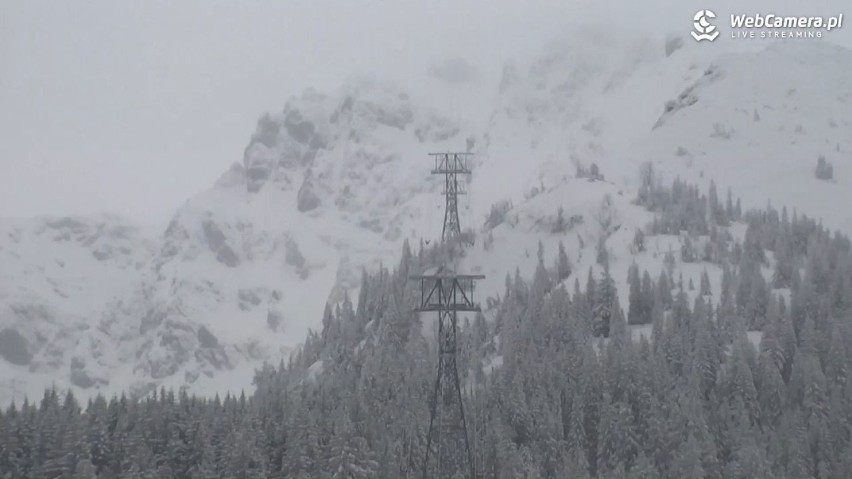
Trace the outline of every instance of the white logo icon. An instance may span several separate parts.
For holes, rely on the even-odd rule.
[[[719,31],[715,31],[716,27],[709,22],[708,18],[712,19],[716,17],[715,13],[709,10],[699,10],[694,17],[694,25],[695,31],[691,32],[693,38],[697,41],[705,40],[712,41],[719,35]]]

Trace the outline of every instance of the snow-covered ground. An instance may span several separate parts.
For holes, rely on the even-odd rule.
[[[0,221],[0,402],[39,395],[45,386],[73,387],[83,395],[131,389],[140,393],[161,385],[208,393],[251,389],[252,370],[267,360],[276,363],[303,340],[309,328],[319,328],[325,303],[356,292],[361,269],[396,263],[403,241],[436,240],[440,235],[443,211],[442,180],[430,174],[429,152],[466,150],[475,153],[460,212],[462,225],[479,235],[458,268],[487,275],[477,289],[478,298],[501,293],[506,274],[531,275],[541,240],[547,262],[555,261],[558,242],[563,241],[575,269],[568,286],[595,267],[595,244],[604,234],[622,306],[627,306],[626,271],[633,262],[657,276],[666,251],[680,249],[677,237],[652,237],[644,253],[634,254],[629,249],[636,228],[645,226],[653,216],[635,204],[639,164],[651,160],[667,180],[677,175],[704,188],[714,179],[721,195],[730,186],[745,206],[784,205],[823,219],[827,225],[852,233],[852,215],[835,205],[847,204],[852,114],[852,51],[819,42],[779,43],[741,51],[701,48],[688,42],[668,56],[661,41],[620,40],[588,35],[552,44],[529,62],[507,64],[486,110],[463,114],[438,110],[423,92],[408,92],[371,80],[351,81],[335,92],[307,91],[260,120],[242,161],[224,173],[217,183],[180,206],[166,232],[142,232],[116,217]],[[485,233],[482,226],[492,203],[510,199],[513,205],[504,223]],[[677,265],[686,282],[709,270],[713,291],[719,291],[719,268],[695,262]],[[835,182],[818,181],[812,172],[821,153],[834,164]],[[575,222],[565,233],[553,234],[552,225],[559,207]],[[587,168],[596,162],[604,179],[575,178],[578,165]],[[606,232],[601,226],[601,209],[609,216]]]

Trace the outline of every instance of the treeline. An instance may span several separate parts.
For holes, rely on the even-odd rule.
[[[624,312],[607,265],[576,278],[561,251],[550,262],[541,248],[534,277],[508,276],[502,294],[486,302],[487,315],[464,317],[459,335],[462,350],[458,359],[477,471],[485,477],[660,476],[701,477],[852,477],[852,326],[852,257],[849,240],[804,217],[769,208],[744,214],[736,201],[727,206],[681,181],[665,187],[657,182],[637,200],[657,214],[648,234],[678,234],[712,246],[713,260],[722,271],[721,290],[711,292],[709,274],[685,280],[663,265],[657,275],[631,267],[629,304]],[[90,475],[117,477],[292,477],[343,476],[406,477],[420,474],[428,416],[428,401],[436,372],[437,348],[424,335],[424,318],[410,311],[419,294],[405,278],[463,253],[452,244],[413,252],[406,243],[397,267],[363,274],[359,298],[326,307],[321,330],[313,333],[288,363],[258,370],[252,397],[200,398],[163,391],[147,398],[95,398],[82,409],[70,395],[62,398],[50,390],[40,402],[11,407],[0,415],[0,475],[54,477]],[[651,338],[633,338],[629,323],[651,324]],[[730,229],[747,223],[744,241],[736,241]],[[758,349],[749,339],[749,330],[763,331]]]

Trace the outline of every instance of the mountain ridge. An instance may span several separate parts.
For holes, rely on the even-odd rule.
[[[758,52],[711,53],[690,44],[669,52],[652,42],[639,42],[627,51],[616,40],[587,53],[570,43],[548,49],[526,69],[506,67],[494,110],[484,125],[463,124],[434,108],[424,107],[404,91],[372,81],[352,82],[331,95],[309,90],[291,99],[281,111],[262,116],[240,162],[224,172],[211,189],[191,197],[176,213],[157,241],[122,227],[123,219],[0,220],[0,270],[5,272],[0,300],[5,312],[0,318],[0,339],[3,400],[36,395],[51,383],[87,392],[129,390],[140,394],[162,385],[212,393],[249,387],[254,367],[286,357],[322,319],[324,304],[357,291],[360,272],[395,258],[403,241],[436,240],[442,215],[441,180],[430,176],[426,152],[464,149],[474,153],[473,177],[464,181],[471,194],[462,204],[462,225],[479,235],[463,265],[471,271],[488,271],[483,294],[499,294],[505,274],[519,268],[531,275],[539,238],[550,253],[563,240],[579,275],[594,264],[594,249],[601,236],[613,254],[620,295],[626,294],[622,278],[633,256],[628,249],[633,233],[654,217],[631,202],[638,188],[639,164],[650,161],[665,178],[680,176],[705,186],[712,178],[723,192],[729,187],[749,205],[787,204],[849,232],[852,218],[823,206],[845,199],[840,187],[813,178],[818,154],[829,155],[840,183],[850,170],[842,161],[851,147],[841,132],[852,120],[842,107],[852,93],[843,71],[852,71],[852,51],[824,44],[772,45]],[[72,304],[50,289],[55,274],[47,265],[50,254],[81,261],[79,268],[93,279]],[[492,205],[504,199],[512,202],[508,214],[518,227],[485,230],[479,227]],[[555,238],[551,228],[560,207],[566,217],[582,219],[566,234]],[[819,85],[806,89],[806,75],[785,73],[807,64],[825,75]],[[616,232],[597,221],[605,201],[620,221]],[[33,239],[40,249],[23,255],[21,234]],[[772,71],[777,84],[766,86],[759,72]],[[43,330],[61,324],[64,337],[52,337]],[[809,195],[798,195],[789,186],[807,183]],[[602,178],[581,177],[595,163]],[[60,276],[59,292],[79,279]],[[1,345],[27,340],[25,352]],[[659,245],[660,254],[676,243]],[[491,252],[483,247],[490,233]]]

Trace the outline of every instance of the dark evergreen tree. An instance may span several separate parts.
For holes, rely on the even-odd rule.
[[[627,280],[629,288],[628,321],[629,324],[642,324],[645,317],[644,313],[645,309],[641,292],[641,282],[638,267],[634,262],[628,270],[628,278]]]
[[[572,268],[571,263],[565,250],[564,244],[560,241],[558,247],[558,255],[556,267],[557,276],[557,280],[560,282],[566,279],[570,276],[572,272]]]

